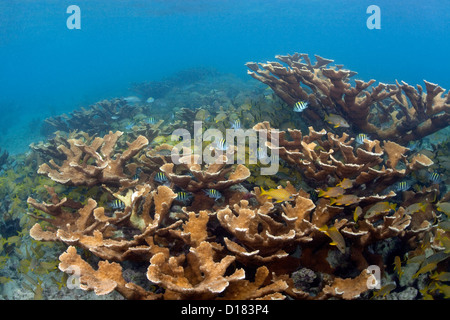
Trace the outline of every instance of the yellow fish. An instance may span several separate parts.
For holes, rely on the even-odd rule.
[[[293,200],[292,195],[291,193],[286,190],[281,188],[279,189],[272,189],[272,188],[267,191],[266,191],[261,187],[260,186],[261,191],[260,195],[265,195],[270,199],[277,199],[276,203]]]
[[[329,123],[333,125],[334,125],[335,128],[340,127],[349,128],[350,126],[346,120],[339,115],[331,113],[329,115],[325,115],[325,116],[324,120]]]
[[[399,256],[395,256],[394,261],[394,270],[396,270],[399,278],[400,279],[404,272],[402,269],[401,260]]]
[[[345,177],[342,181],[337,184],[337,186],[342,188],[344,189],[348,189],[353,187],[353,180],[351,180],[346,178]]]
[[[406,214],[412,214],[419,211],[425,212],[425,211],[427,204],[421,203],[414,203],[406,208],[405,211]]]
[[[330,205],[331,203],[331,205],[335,204],[339,206],[341,205],[348,206],[352,204],[357,203],[359,202],[359,198],[357,196],[353,195],[341,195],[335,199],[331,199]]]
[[[342,235],[337,228],[333,226],[329,228],[328,227],[327,225],[326,225],[318,229],[323,232],[327,235],[327,236],[331,238],[332,242],[331,241],[330,245],[334,245],[343,253],[345,253],[345,240]]]
[[[437,203],[437,210],[441,212],[444,212],[449,218],[450,216],[450,202],[441,202]]]
[[[329,187],[326,191],[319,189],[318,197],[322,197],[328,198],[333,197],[337,197],[343,195],[345,191],[344,188],[340,187]]]
[[[396,204],[392,203],[392,204],[386,201],[387,202],[379,202],[369,208],[364,217],[365,219],[370,218],[378,214],[383,213],[389,212],[391,210],[395,210],[396,208]]]
[[[357,222],[357,221],[362,214],[363,212],[362,213],[362,208],[358,206],[358,207],[355,208],[353,216],[354,221]]]

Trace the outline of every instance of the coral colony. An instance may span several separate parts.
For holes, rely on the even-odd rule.
[[[20,190],[2,181],[10,194],[8,224],[20,220],[21,236],[28,234],[35,240],[20,252],[24,257],[19,269],[35,296],[42,297],[44,273],[54,275],[52,285],[61,288],[68,286],[60,271],[78,280],[81,289],[107,296],[114,291],[128,299],[382,299],[396,294],[418,299],[449,298],[448,276],[450,248],[448,174],[448,137],[440,142],[440,149],[423,148],[424,139],[447,127],[450,119],[450,96],[438,85],[425,81],[425,88],[404,83],[374,85],[375,81],[352,80],[356,73],[317,55],[314,65],[307,54],[276,56],[280,62],[248,63],[249,75],[270,87],[256,94],[242,89],[231,98],[223,93],[227,88],[211,88],[191,99],[198,107],[185,107],[186,95],[177,100],[170,92],[156,92],[157,85],[136,84],[137,97],[106,100],[70,114],[47,119],[43,131],[56,133],[46,141],[31,146],[32,151],[21,165],[33,172],[21,182]],[[25,240],[11,234],[2,241],[2,249],[11,256],[20,254],[12,248]],[[56,261],[48,262],[42,258],[44,245],[62,252]],[[28,202],[28,215],[19,214],[22,201]],[[17,179],[13,170],[5,168],[5,177]]]

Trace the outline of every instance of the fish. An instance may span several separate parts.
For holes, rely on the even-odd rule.
[[[296,102],[293,108],[293,111],[296,112],[301,112],[305,110],[308,106],[308,103],[304,101],[300,101]]]
[[[440,281],[449,282],[450,280],[450,272],[437,272],[431,275],[430,276],[431,279]]]
[[[438,211],[445,213],[449,218],[450,216],[450,202],[438,202],[436,205]]]
[[[277,199],[276,203],[280,203],[280,202],[293,200],[292,195],[290,192],[286,190],[281,188],[279,189],[274,189],[272,188],[266,191],[261,186],[260,188],[261,192],[260,195],[266,195],[268,199]]]
[[[330,227],[329,229],[327,225],[324,226],[318,229],[323,232],[327,235],[327,236],[331,238],[332,242],[330,242],[330,245],[333,245],[337,247],[341,253],[345,253],[345,240],[342,235],[339,231],[335,226]]]
[[[123,99],[127,102],[127,103],[134,104],[141,102],[141,99],[135,96],[130,96]]]
[[[390,203],[387,201],[383,202],[379,202],[372,206],[367,210],[365,215],[364,218],[367,219],[379,214],[388,212],[391,210],[395,210],[397,205],[398,204],[392,203]]]
[[[331,124],[336,128],[338,127],[349,128],[350,126],[346,120],[342,117],[339,115],[330,113],[329,115],[325,115],[325,121]]]
[[[396,283],[394,282],[390,282],[392,283],[389,283],[380,288],[378,291],[374,292],[374,296],[376,297],[380,296],[384,297],[389,294],[389,293],[395,289],[396,289]]]
[[[425,265],[419,269],[412,277],[413,279],[417,278],[421,274],[430,272],[437,268],[437,264],[436,262],[426,263],[426,261],[421,265]]]
[[[176,200],[185,203],[189,202],[192,198],[192,194],[185,192],[177,192],[175,201]]]
[[[367,134],[361,133],[357,135],[355,140],[357,144],[363,144],[364,142],[364,140],[370,140]]]
[[[155,181],[160,183],[164,183],[168,181],[168,179],[166,175],[162,172],[159,172],[155,175],[154,180]]]
[[[345,191],[345,189],[341,187],[328,187],[326,191],[319,189],[318,194],[319,197],[323,197],[328,198],[332,197],[334,198],[343,195]]]
[[[344,189],[348,189],[353,187],[353,180],[352,180],[345,178],[340,182],[337,185],[335,185]]]
[[[147,125],[148,124],[151,124],[152,125],[156,123],[156,119],[154,117],[150,117],[150,118],[146,120]]]
[[[121,210],[125,209],[125,203],[122,201],[118,199],[113,200],[110,204],[109,204],[112,209],[117,210]]]
[[[220,199],[222,196],[222,194],[218,191],[214,189],[205,189],[203,190],[207,196],[216,200]]]
[[[241,128],[241,123],[239,119],[237,119],[231,122],[231,129],[235,129],[236,130]]]
[[[363,213],[362,208],[358,206],[359,207],[356,207],[353,214],[353,218],[356,223],[357,221],[362,214]]]
[[[225,139],[221,138],[223,139],[220,139],[216,142],[215,140],[212,145],[213,145],[214,148],[219,150],[226,151],[228,148],[228,146]]]
[[[146,101],[148,103],[152,103],[156,100],[152,97],[149,97]]]
[[[442,181],[442,179],[439,173],[435,172],[428,172],[427,175],[428,179],[434,184],[440,184]]]
[[[335,198],[331,198],[330,204],[333,205],[335,205],[334,204],[339,206],[341,205],[348,206],[359,202],[359,198],[357,196],[353,195],[340,195],[339,197]]]
[[[425,211],[427,204],[425,203],[414,203],[406,208],[405,211],[406,214],[412,214],[419,211],[425,212]]]
[[[406,191],[411,188],[411,183],[410,183],[406,181],[403,181],[398,183],[394,186],[394,190],[397,191]]]
[[[110,117],[112,118],[110,119],[114,120],[118,120],[119,118],[119,116],[115,115]]]
[[[214,119],[216,123],[223,121],[227,118],[227,115],[224,113],[222,112],[218,114]]]
[[[402,271],[401,258],[399,256],[395,256],[394,261],[394,270],[396,270],[398,275],[399,280],[404,273],[403,269]]]

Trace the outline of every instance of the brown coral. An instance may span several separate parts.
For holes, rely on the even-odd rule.
[[[448,93],[443,95],[445,90],[436,84],[425,81],[426,93],[419,84],[416,89],[404,82],[393,84],[380,83],[370,91],[367,89],[375,83],[373,79],[367,82],[355,79],[355,86],[351,85],[349,79],[357,73],[338,66],[328,66],[334,61],[315,55],[317,61],[313,66],[308,55],[296,53],[292,55],[283,56],[279,55],[275,57],[288,67],[278,62],[270,62],[258,64],[253,62],[247,63],[248,73],[254,78],[270,86],[278,96],[288,104],[293,106],[298,100],[308,101],[311,106],[304,112],[310,123],[314,123],[321,127],[327,126],[323,119],[323,114],[331,112],[342,115],[346,119],[357,127],[360,132],[364,132],[379,139],[390,139],[400,143],[404,143],[421,138],[447,126],[450,119],[450,97]],[[385,126],[376,125],[376,118],[385,118]]]

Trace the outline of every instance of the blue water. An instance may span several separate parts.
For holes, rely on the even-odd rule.
[[[158,80],[177,71],[192,67],[212,67],[224,72],[230,72],[247,79],[245,63],[251,61],[262,62],[275,59],[275,55],[299,52],[313,54],[332,59],[350,69],[358,72],[358,78],[365,80],[373,79],[387,83],[403,80],[410,84],[422,84],[423,79],[439,84],[446,89],[450,88],[450,67],[448,60],[450,49],[450,0],[408,1],[295,1],[219,0],[187,1],[176,0],[142,1],[81,0],[63,1],[19,1],[0,0],[0,147],[4,149],[13,148],[7,143],[8,137],[22,126],[36,125],[30,121],[64,113],[96,102],[101,99],[129,95],[130,83],[149,80]],[[381,30],[370,30],[366,27],[367,7],[373,3],[381,8]],[[67,7],[74,4],[81,8],[81,30],[70,30],[66,27]]]

